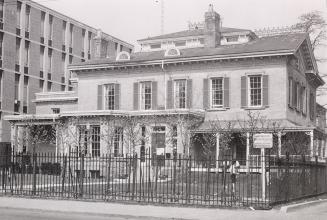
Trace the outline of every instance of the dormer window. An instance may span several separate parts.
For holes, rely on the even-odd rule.
[[[237,42],[239,38],[239,36],[228,36],[230,37],[226,37],[226,41],[229,42]]]
[[[160,49],[161,48],[161,44],[152,44],[150,45],[151,49]]]
[[[116,58],[116,61],[123,61],[130,60],[130,54],[128,52],[124,51],[120,52],[119,52]]]
[[[172,56],[180,56],[180,51],[176,48],[170,48],[165,51],[165,56],[169,56],[167,57]]]
[[[176,41],[175,44],[176,47],[186,46],[186,41]]]

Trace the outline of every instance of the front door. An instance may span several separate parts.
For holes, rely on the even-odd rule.
[[[165,153],[165,127],[159,126],[161,127],[158,126],[154,127],[153,128],[153,132],[151,137],[151,141],[152,151],[153,158],[157,158],[159,164],[164,165]]]

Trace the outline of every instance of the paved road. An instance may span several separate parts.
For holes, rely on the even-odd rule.
[[[149,220],[151,219],[156,220],[160,218],[147,218],[142,217],[142,218],[128,216],[106,215],[97,215],[73,213],[55,212],[54,212],[35,210],[19,209],[5,208],[0,208],[0,219],[3,220],[138,220],[142,219]],[[159,219],[166,220],[161,218]]]

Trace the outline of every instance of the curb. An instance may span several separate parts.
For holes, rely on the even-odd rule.
[[[320,204],[326,202],[327,202],[327,199],[320,199],[318,200],[312,201],[300,203],[298,204],[289,205],[281,207],[280,212],[286,213],[297,210],[298,209],[305,208],[303,207],[308,207]]]

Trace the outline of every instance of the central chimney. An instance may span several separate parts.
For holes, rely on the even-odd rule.
[[[214,11],[213,6],[212,4],[209,5],[209,9],[206,13],[205,11],[205,25],[204,29],[205,33],[204,32],[205,37],[204,39],[205,47],[215,47],[218,45],[220,45],[221,35],[221,24],[220,15],[216,12]]]

